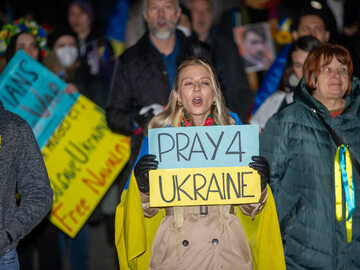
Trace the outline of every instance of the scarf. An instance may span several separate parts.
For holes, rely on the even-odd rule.
[[[180,117],[178,125],[178,127],[185,127],[194,126],[192,119],[190,118],[186,112],[184,112]],[[212,117],[211,113],[210,112],[205,121],[205,126],[217,126],[217,124],[213,118]]]

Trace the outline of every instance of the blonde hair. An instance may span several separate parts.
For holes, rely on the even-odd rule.
[[[178,123],[181,116],[184,112],[182,106],[178,104],[178,98],[180,86],[180,77],[182,73],[187,67],[192,66],[202,66],[208,70],[210,74],[210,78],[214,93],[215,101],[211,109],[211,114],[215,121],[219,125],[231,125],[235,124],[235,120],[231,117],[229,117],[229,110],[225,107],[225,103],[224,98],[221,92],[220,85],[215,72],[213,68],[205,59],[195,57],[191,57],[182,62],[178,69],[173,88],[169,97],[168,103],[164,111],[155,116],[150,122],[147,129],[166,127],[171,126],[177,126]]]
[[[213,95],[215,98],[215,104],[212,105],[211,112],[213,118],[218,125],[235,125],[235,120],[229,116],[229,111],[225,106],[224,98],[221,92],[220,85],[214,69],[205,59],[195,57],[191,57],[187,59],[179,66],[172,91],[169,97],[168,103],[164,111],[155,116],[150,122],[146,131],[153,128],[158,128],[172,126],[177,126],[181,116],[184,112],[182,106],[178,104],[178,94],[180,87],[180,76],[185,69],[190,66],[201,66],[207,69],[210,74],[210,78],[213,90]],[[180,239],[184,218],[186,211],[186,207],[174,207],[173,225],[177,230],[177,237]],[[218,215],[220,227],[221,231],[224,229],[224,225],[229,214],[230,205],[220,205]]]

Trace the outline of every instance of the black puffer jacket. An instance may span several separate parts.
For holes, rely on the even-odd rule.
[[[355,210],[352,217],[352,240],[349,244],[346,239],[346,227],[344,215],[342,222],[337,221],[335,213],[334,160],[337,147],[331,136],[318,115],[321,115],[350,148],[356,158],[360,162],[360,81],[354,78],[352,91],[346,98],[346,106],[341,114],[334,118],[329,114],[328,109],[308,93],[303,79],[295,90],[294,103],[281,110],[268,121],[260,139],[261,154],[269,161],[271,169],[270,185],[274,195],[282,234],[287,239],[284,246],[287,269],[324,269],[328,270],[351,269],[360,269],[360,177],[353,165],[353,179],[355,187]],[[342,208],[345,214],[345,197],[343,188],[342,201]]]

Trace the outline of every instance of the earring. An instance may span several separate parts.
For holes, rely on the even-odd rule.
[[[179,107],[182,107],[183,106],[181,101],[179,101],[177,102]]]
[[[213,101],[212,105],[215,106],[216,105],[216,101]]]

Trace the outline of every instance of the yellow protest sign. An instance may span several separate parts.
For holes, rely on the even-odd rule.
[[[210,167],[207,168],[162,169],[151,170],[149,174],[150,178],[150,207],[157,207],[182,206],[191,205],[209,205],[257,203],[261,197],[260,183],[260,176],[256,171],[249,167]]]
[[[50,220],[55,225],[71,237],[74,237],[86,221],[116,177],[127,162],[130,154],[130,150],[129,137],[113,133],[108,129],[106,121],[104,111],[92,102],[81,95],[61,124],[56,130],[42,151],[52,187],[54,191],[54,200]]]

